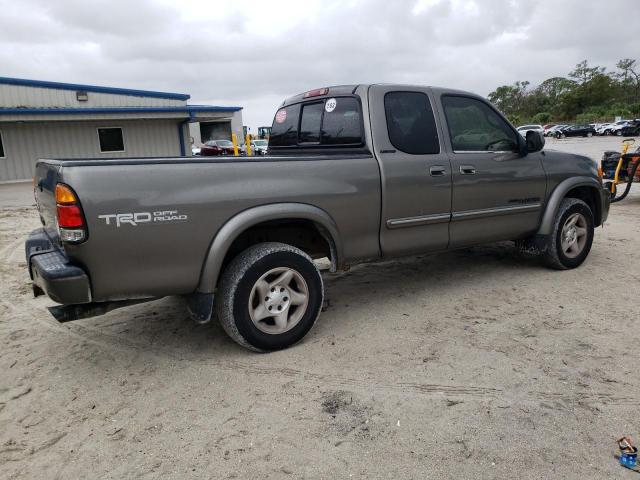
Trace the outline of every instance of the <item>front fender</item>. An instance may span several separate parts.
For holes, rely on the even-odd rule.
[[[249,228],[265,221],[290,219],[311,220],[324,230],[323,234],[329,237],[333,257],[332,261],[334,268],[342,264],[343,254],[343,249],[337,225],[327,212],[317,207],[308,204],[296,203],[278,203],[254,207],[240,213],[228,220],[220,229],[215,236],[209,248],[203,267],[197,291],[201,293],[212,293],[216,286],[224,258],[235,240],[239,235]]]
[[[554,219],[561,202],[566,196],[569,191],[577,187],[587,186],[596,190],[596,199],[598,212],[593,213],[597,215],[599,211],[599,218],[595,218],[597,223],[602,223],[606,219],[606,215],[608,211],[608,202],[605,206],[604,194],[604,190],[600,182],[593,177],[577,176],[568,178],[559,183],[549,197],[542,219],[540,227],[537,234],[542,235],[548,235],[552,233]]]

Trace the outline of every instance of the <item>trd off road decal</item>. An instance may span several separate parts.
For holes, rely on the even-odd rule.
[[[117,227],[124,225],[138,226],[142,224],[165,223],[171,223],[180,222],[188,220],[188,216],[185,214],[181,214],[176,210],[162,210],[164,211],[144,212],[126,213],[99,215],[98,218],[104,220],[107,225],[114,225]]]

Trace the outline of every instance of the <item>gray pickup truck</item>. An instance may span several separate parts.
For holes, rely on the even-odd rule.
[[[323,281],[315,259],[327,258],[334,272],[352,264],[428,252],[437,252],[490,242],[513,240],[520,249],[538,254],[551,268],[566,269],[578,267],[590,252],[595,228],[608,216],[609,200],[594,161],[583,156],[544,150],[544,138],[534,131],[528,132],[526,139],[485,99],[466,92],[430,87],[374,84],[328,87],[288,98],[275,113],[267,156],[207,158],[139,158],[100,160],[41,160],[36,166],[35,195],[43,227],[32,233],[26,243],[27,262],[36,295],[45,293],[60,305],[49,309],[58,320],[65,321],[98,315],[119,307],[170,295],[184,296],[192,318],[204,323],[216,315],[227,333],[238,343],[257,352],[282,349],[302,339],[317,319],[323,302]]]

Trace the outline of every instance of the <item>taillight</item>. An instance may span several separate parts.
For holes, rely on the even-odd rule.
[[[78,243],[86,240],[86,227],[83,214],[77,197],[74,191],[68,186],[64,184],[57,184],[55,192],[57,220],[60,234],[60,240],[67,242]]]

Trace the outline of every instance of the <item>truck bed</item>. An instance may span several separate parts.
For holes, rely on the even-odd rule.
[[[91,286],[95,301],[193,293],[197,288],[205,258],[214,236],[229,219],[243,210],[260,205],[279,202],[313,204],[325,211],[333,218],[342,237],[349,240],[343,245],[345,258],[355,261],[379,256],[380,180],[378,164],[372,154],[331,155],[187,158],[137,158],[98,160],[68,159],[39,161],[36,176],[42,180],[42,189],[36,192],[46,230],[55,242],[53,187],[59,182],[72,186],[79,197],[87,223],[88,239],[80,245],[65,244],[64,249],[70,260],[91,273]],[[118,222],[118,216],[131,214],[144,221],[149,215],[154,221],[136,222]],[[155,221],[158,216],[168,221]]]

